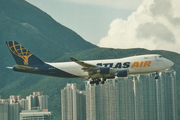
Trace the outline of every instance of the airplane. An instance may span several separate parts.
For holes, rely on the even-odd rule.
[[[117,59],[94,60],[84,61],[80,61],[72,57],[69,58],[73,61],[71,62],[59,62],[55,63],[45,62],[41,60],[21,45],[19,44],[15,41],[7,41],[6,43],[15,60],[17,64],[12,67],[8,67],[6,68],[11,68],[15,71],[28,73],[44,75],[57,77],[70,78],[83,78],[90,79],[90,84],[92,84],[96,83],[98,85],[100,81],[103,85],[105,80],[107,79],[111,79],[117,77],[127,77],[128,75],[139,74],[151,73],[156,72],[155,79],[158,79],[158,72],[161,71],[165,70],[173,66],[174,64],[173,62],[165,58],[158,54],[150,54],[134,56]]]

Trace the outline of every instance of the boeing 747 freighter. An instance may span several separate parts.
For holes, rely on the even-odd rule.
[[[95,60],[87,61],[80,61],[72,57],[70,58],[73,62],[61,62],[53,63],[45,62],[41,60],[34,55],[15,41],[6,41],[7,45],[11,52],[17,64],[12,67],[11,68],[15,71],[28,73],[44,75],[51,76],[69,78],[77,78],[77,77],[90,79],[90,83],[92,84],[96,83],[97,85],[101,81],[102,85],[106,79],[108,79],[118,77],[127,77],[128,75],[137,74],[151,73],[154,72],[156,73],[155,79],[159,79],[158,78],[157,72],[162,71],[171,67],[175,64],[174,63],[158,54],[151,54],[141,55],[116,59]]]

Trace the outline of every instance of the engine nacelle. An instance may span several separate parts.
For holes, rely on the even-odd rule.
[[[128,73],[128,71],[126,70],[118,70],[115,74],[115,76],[120,77],[127,77]]]
[[[109,74],[110,72],[110,68],[105,68],[107,67],[103,68],[100,68],[99,73],[102,74]]]
[[[122,77],[127,77],[128,73],[128,71],[126,70],[119,70],[111,68],[105,67],[101,67],[97,72],[101,74],[109,74],[113,76]]]

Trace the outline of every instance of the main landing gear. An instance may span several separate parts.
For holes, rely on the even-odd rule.
[[[104,83],[106,80],[106,78],[103,78],[101,82],[101,84],[105,84]]]
[[[156,72],[155,76],[155,80],[156,79],[160,78],[158,76],[158,72]]]
[[[90,82],[90,84],[92,84],[96,83],[97,86],[101,80],[99,79],[91,79]]]
[[[101,78],[100,80],[99,78],[97,79],[92,79],[90,80],[90,84],[94,84],[95,82],[96,86],[97,84],[98,86],[100,81],[102,85],[103,84],[105,84],[103,83],[107,80],[103,78],[101,82]]]

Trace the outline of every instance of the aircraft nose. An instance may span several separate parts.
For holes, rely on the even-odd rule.
[[[166,61],[166,65],[164,65],[168,68],[172,67],[174,64],[172,61],[167,59]]]

